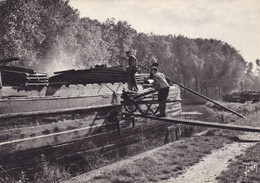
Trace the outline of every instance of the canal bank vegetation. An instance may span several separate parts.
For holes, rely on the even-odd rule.
[[[66,69],[76,68],[80,69],[92,67],[98,64],[106,64],[111,66],[127,64],[119,57],[124,56],[125,50],[132,50],[138,59],[140,64],[149,68],[151,58],[156,57],[159,63],[160,70],[170,76],[173,80],[182,84],[210,97],[219,98],[225,93],[235,90],[243,86],[243,89],[258,89],[260,85],[259,80],[252,72],[253,68],[252,60],[246,62],[239,51],[227,43],[220,40],[199,38],[193,39],[180,35],[176,35],[173,33],[169,35],[158,35],[151,33],[146,33],[138,32],[126,21],[109,18],[105,22],[100,22],[86,17],[80,18],[80,12],[69,5],[69,0],[59,0],[55,1],[45,0],[22,1],[10,0],[2,0],[0,3],[0,20],[2,24],[0,31],[0,59],[12,57],[18,57],[21,59],[17,66],[25,66],[53,74],[54,71]],[[190,94],[183,90],[183,95],[189,97]]]
[[[137,183],[150,182],[160,182],[168,179],[171,177],[176,177],[180,175],[185,172],[185,169],[199,162],[200,159],[210,153],[217,148],[221,148],[223,143],[231,143],[230,139],[221,135],[214,135],[210,137],[206,135],[204,136],[194,137],[184,140],[177,141],[166,145],[141,154],[135,156],[129,159],[121,161],[106,167],[83,174],[63,182],[64,183],[70,183],[74,182],[83,183],[106,183],[133,182]],[[232,133],[227,136],[232,137]]]
[[[246,102],[242,104],[242,103],[223,102],[218,102],[225,106],[235,111],[244,116],[246,116],[258,113],[260,110],[259,102]],[[225,111],[220,107],[210,102],[207,102],[206,104],[207,108],[208,108],[214,111],[212,114],[217,118],[219,122],[226,122],[224,123],[240,121],[241,119],[241,118],[231,113]]]
[[[78,182],[81,183],[104,183],[111,182],[109,183],[126,182],[161,182],[181,176],[185,173],[187,169],[195,164],[200,162],[200,160],[213,152],[214,150],[222,148],[226,144],[231,144],[235,142],[251,142],[240,138],[245,133],[238,131],[215,129],[209,129],[191,137],[182,139],[154,149],[137,155],[125,160],[89,172],[70,179],[63,182],[64,183]],[[251,182],[259,180],[259,174],[256,173],[256,169],[252,170],[247,167],[259,167],[260,165],[258,155],[254,154],[259,152],[259,143],[247,150],[245,155],[238,156],[236,160],[231,163],[228,169],[224,171],[219,175],[215,175],[220,182],[235,182],[239,180],[247,182]],[[245,114],[247,119],[238,120],[236,116],[232,119],[234,124],[260,127],[258,121],[260,113],[254,110],[255,103],[248,103],[248,105],[240,108],[248,110]],[[228,106],[234,109],[239,105],[235,103]],[[225,111],[222,115],[226,118],[228,114]],[[217,109],[210,108],[217,114]],[[244,175],[248,169],[247,176]]]

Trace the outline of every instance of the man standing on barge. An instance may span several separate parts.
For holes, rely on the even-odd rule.
[[[137,91],[138,90],[136,81],[135,76],[136,71],[137,73],[137,60],[135,56],[133,55],[132,55],[131,51],[127,51],[126,54],[128,58],[128,66],[127,70],[129,77],[130,82],[129,83],[129,89],[133,91]]]
[[[166,108],[166,100],[168,96],[169,92],[169,86],[168,82],[167,82],[165,77],[163,73],[158,72],[158,68],[156,66],[152,66],[154,67],[151,67],[151,73],[154,80],[154,83],[155,91],[158,91],[159,109],[160,113],[157,115],[155,116],[160,117],[164,117],[166,116],[165,112]]]

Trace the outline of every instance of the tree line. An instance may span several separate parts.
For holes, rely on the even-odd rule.
[[[257,77],[253,74],[250,63],[246,62],[237,50],[227,43],[214,39],[193,39],[180,35],[158,35],[151,33],[149,34],[137,32],[128,22],[111,18],[102,23],[98,21],[86,17],[80,19],[78,10],[71,7],[68,0],[2,0],[0,3],[0,19],[1,23],[0,32],[0,58],[18,57],[21,59],[17,66],[26,66],[41,71],[51,73],[55,71],[73,68],[83,69],[91,67],[97,64],[106,64],[110,66],[115,66],[125,64],[119,57],[124,56],[125,51],[130,50],[134,51],[140,64],[149,68],[151,58],[155,57],[158,60],[160,71],[171,77],[172,79],[208,96],[226,93],[242,87],[240,83],[247,83],[247,89],[253,88],[257,89],[260,85]]]

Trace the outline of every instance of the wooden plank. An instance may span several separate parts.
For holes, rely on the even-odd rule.
[[[61,121],[59,122],[49,124],[33,126],[30,127],[14,128],[6,130],[0,131],[0,142],[9,141],[18,139],[22,139],[32,137],[39,136],[45,134],[55,133],[65,131],[72,129],[77,129],[90,126],[98,125],[103,123],[105,119],[97,120],[96,118],[97,112],[94,113],[94,114],[84,117],[84,119],[76,120]]]
[[[137,104],[159,104],[159,100],[142,100],[140,101],[136,101]],[[166,100],[166,103],[172,103],[176,102],[180,102],[183,100],[177,100],[179,99],[175,100]]]
[[[94,109],[98,109],[110,107],[117,107],[121,105],[117,104],[105,104],[103,105],[94,106],[80,107],[68,108],[64,109],[50,110],[39,111],[27,112],[16,113],[8,114],[2,114],[0,115],[0,119],[3,118],[21,117],[25,116],[40,115],[47,114],[64,113],[74,111],[82,111]]]
[[[25,86],[46,86],[50,83],[25,83]]]
[[[216,128],[233,130],[251,132],[260,132],[260,128],[256,127],[246,126],[233,125],[227,124],[223,124],[212,122],[207,122],[196,120],[192,120],[173,118],[159,117],[136,114],[125,114],[127,115],[137,117],[145,118],[149,119],[158,120],[161,122],[178,123],[188,125],[202,126],[207,127]]]
[[[17,74],[17,75],[26,77],[29,76],[29,73],[23,72],[18,71],[10,70],[1,69],[1,71],[8,73],[6,74],[12,73],[13,74]]]
[[[0,143],[0,155],[11,153],[16,151],[20,151],[34,148],[38,148],[44,146],[49,146],[53,145],[60,144],[78,139],[79,139],[86,136],[92,135],[96,132],[94,131],[100,129],[101,127],[105,127],[113,125],[116,125],[113,123],[111,124],[102,124],[78,129],[70,130],[62,132],[46,135],[42,135],[34,137],[31,137],[23,139],[19,139]]]
[[[156,138],[158,137],[157,134],[159,133],[163,136],[165,133],[164,129],[165,130],[166,129],[165,125],[161,125],[159,126],[147,129],[141,132],[139,130],[137,133],[128,134],[125,136],[121,136],[120,138],[116,138],[110,141],[109,144],[111,145],[107,145],[100,147],[96,148],[94,148],[99,150],[99,153],[103,154],[106,153],[110,153],[110,151],[119,150],[122,148],[135,144],[143,140],[143,137],[147,137],[144,139],[147,140],[146,138],[148,138],[152,136],[156,136]],[[65,155],[65,156],[58,158],[58,160],[64,159],[64,158],[75,155],[75,154],[80,155],[87,156],[87,153],[91,151],[92,151],[92,149],[88,149],[88,150],[79,151],[75,153]]]
[[[95,148],[110,144],[116,140],[116,141],[120,141],[120,139],[133,135],[143,134],[143,132],[148,131],[152,129],[156,129],[161,127],[163,126],[167,126],[166,124],[162,124],[157,122],[158,121],[150,121],[146,123],[138,122],[135,127],[136,128],[132,128],[132,126],[128,126],[121,129],[121,135],[119,135],[117,130],[116,129],[108,132],[97,134],[93,136],[87,137],[83,137],[82,139],[78,139],[74,141],[70,142],[72,144],[65,144],[65,145],[62,152],[64,154],[71,153],[79,151],[83,151],[92,147],[86,144],[94,144]],[[72,145],[76,145],[77,146],[77,144],[83,146],[78,147],[79,148],[73,150],[70,146]],[[122,127],[123,126],[121,121],[120,123]]]
[[[74,69],[69,69],[71,70],[58,71],[54,72],[54,74],[63,74],[67,72],[74,72],[76,70]]]
[[[22,139],[1,143],[0,144],[0,156],[18,151],[22,151],[27,150],[34,151],[33,147],[34,148],[38,148],[42,149],[49,148],[53,148],[50,146],[58,146],[56,147],[65,146],[61,153],[66,153],[66,151],[80,151],[79,147],[83,147],[83,149],[87,148],[89,143],[91,144],[95,144],[95,147],[101,146],[109,142],[103,140],[105,139],[110,141],[115,139],[119,139],[123,137],[132,134],[136,134],[148,130],[152,128],[156,128],[164,125],[155,121],[153,122],[150,121],[145,123],[138,123],[135,128],[129,127],[125,127],[121,129],[121,135],[118,135],[117,127],[115,123],[104,125],[97,125],[92,127],[88,127],[84,128],[71,130],[58,133]],[[71,145],[74,146],[80,145],[77,149],[71,148]],[[106,128],[102,131],[94,131],[96,130],[100,130],[101,126],[102,127]],[[112,127],[107,130],[104,130],[110,126]]]

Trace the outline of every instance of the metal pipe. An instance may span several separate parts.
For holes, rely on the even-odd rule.
[[[207,122],[196,120],[191,120],[175,118],[158,117],[138,114],[124,114],[127,115],[135,117],[147,118],[148,119],[159,120],[163,122],[174,123],[176,123],[188,125],[193,125],[207,127],[213,128],[217,128],[224,129],[241,131],[252,132],[260,132],[260,128],[256,127],[247,126],[233,125],[227,124],[223,124],[212,122]]]
[[[232,113],[240,117],[245,118],[246,118],[246,117],[229,108],[224,106],[221,104],[201,94],[181,84],[171,80],[172,79],[168,79],[170,78],[166,76],[167,79],[174,84],[175,84],[181,87],[181,88],[185,89],[194,94],[200,97],[213,103],[219,106]],[[143,66],[139,65],[138,66],[140,67],[148,71],[149,71],[149,69]]]

